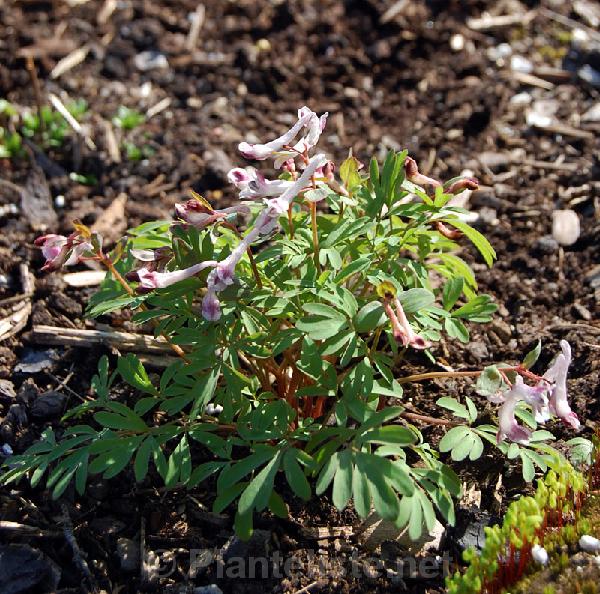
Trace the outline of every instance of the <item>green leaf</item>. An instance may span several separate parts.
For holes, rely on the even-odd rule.
[[[310,485],[298,462],[297,455],[297,450],[293,449],[286,451],[283,460],[283,466],[287,482],[297,496],[306,501],[310,499],[311,493]]]
[[[530,369],[537,361],[540,355],[541,351],[541,340],[538,339],[536,346],[529,352],[527,354],[523,360],[522,365],[525,369]]]
[[[485,367],[483,371],[478,378],[476,385],[476,390],[478,394],[485,396],[490,396],[494,395],[499,391],[500,391],[503,385],[503,379],[498,369],[495,365]]]
[[[238,505],[238,512],[242,515],[255,509],[260,512],[267,507],[273,487],[274,478],[281,464],[282,453],[280,450],[249,484],[241,495]]]
[[[349,450],[345,449],[339,453],[338,460],[338,468],[335,474],[333,483],[332,498],[333,504],[340,512],[347,506],[352,494],[352,467],[351,454]]]
[[[478,231],[466,223],[454,218],[448,218],[443,220],[464,233],[480,252],[486,263],[490,268],[492,265],[495,258],[496,260],[496,253],[494,249],[487,239]]]
[[[371,301],[365,305],[359,310],[354,319],[354,326],[357,332],[362,333],[369,333],[385,323],[387,319],[383,306],[379,301]]]
[[[355,459],[359,472],[365,475],[368,482],[370,491],[376,511],[384,519],[394,521],[398,515],[399,509],[399,502],[396,494],[387,482],[382,469],[381,465],[374,464],[373,456],[360,452],[355,452]]]
[[[369,430],[361,436],[361,441],[367,443],[396,444],[402,446],[407,446],[415,443],[416,437],[414,433],[405,427],[398,425],[386,425],[388,426],[374,428]]]
[[[371,497],[367,480],[365,475],[360,472],[356,466],[354,466],[352,476],[352,493],[355,510],[362,519],[366,518],[370,514],[371,501]]]
[[[457,399],[450,397],[442,397],[436,401],[436,404],[451,411],[455,416],[469,420],[469,412],[466,406],[460,403]]]
[[[156,443],[153,437],[147,437],[142,443],[138,449],[134,462],[134,472],[136,481],[140,482],[144,479],[148,472],[149,460],[151,454],[156,445]]]
[[[126,417],[116,413],[101,411],[94,414],[94,419],[103,427],[111,429],[135,431],[147,431],[148,427],[141,418],[131,411],[131,416]]]
[[[132,386],[144,392],[149,393],[155,396],[158,396],[158,392],[152,384],[142,364],[134,354],[129,354],[124,357],[119,357],[117,368],[124,380]]]
[[[408,313],[413,313],[430,306],[435,302],[435,296],[429,290],[421,288],[413,288],[398,294],[399,299],[405,312]]]
[[[287,519],[289,515],[287,507],[282,497],[274,490],[273,490],[269,499],[268,507],[272,513],[278,517],[283,519]]]
[[[451,278],[444,286],[442,298],[444,310],[448,311],[453,307],[459,298],[463,290],[464,278],[462,276]]]
[[[188,489],[192,489],[217,472],[225,466],[225,462],[211,461],[202,464],[194,469],[186,486]]]
[[[328,487],[337,471],[339,462],[339,454],[336,452],[327,460],[320,473],[316,483],[315,491],[317,495],[322,495]]]
[[[469,343],[469,331],[461,321],[457,319],[453,318],[446,318],[444,321],[444,327],[446,332],[451,338],[455,338],[459,340],[464,343]]]
[[[365,255],[358,258],[354,260],[349,264],[343,267],[341,271],[337,274],[333,281],[337,284],[340,284],[351,276],[367,269],[371,264],[373,256],[369,255]]]

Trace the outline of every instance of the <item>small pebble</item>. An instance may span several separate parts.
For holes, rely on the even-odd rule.
[[[59,208],[63,208],[65,205],[65,197],[62,195],[58,195],[57,197],[56,195],[54,202],[56,207]]]
[[[223,410],[223,406],[216,404],[210,403],[205,407],[205,412],[207,415],[216,416],[222,412]]]
[[[553,254],[559,249],[559,245],[556,239],[551,236],[547,235],[542,237],[538,238],[534,244],[534,249],[538,252],[542,254]]]
[[[458,52],[463,50],[465,45],[465,40],[463,35],[459,34],[454,34],[450,40],[450,46],[453,51]]]
[[[156,51],[145,51],[135,56],[134,63],[137,69],[144,72],[156,69],[164,69],[169,67],[167,59],[165,55]]]
[[[573,244],[578,240],[580,233],[580,223],[578,215],[572,210],[567,209],[563,210],[555,210],[553,213],[553,218],[552,235],[560,245],[568,246]]]
[[[600,552],[600,540],[590,535],[583,535],[579,540],[579,545],[582,550],[589,553],[596,553]]]
[[[574,314],[581,319],[588,321],[592,320],[592,315],[590,311],[583,305],[578,303],[574,303],[572,307]]]
[[[13,455],[13,450],[11,446],[9,446],[11,445],[4,443],[0,449],[1,453],[5,456],[9,456]]]
[[[521,92],[513,96],[510,100],[510,104],[517,106],[522,106],[529,105],[532,101],[532,97],[529,93],[525,92]]]
[[[547,551],[542,547],[537,544],[532,547],[531,553],[534,561],[540,565],[544,566],[548,564],[549,558]]]
[[[528,59],[518,55],[513,55],[510,61],[510,65],[512,70],[524,73],[530,73],[533,69],[533,65]]]

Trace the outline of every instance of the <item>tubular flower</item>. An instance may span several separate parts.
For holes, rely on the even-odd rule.
[[[216,291],[210,289],[205,295],[202,301],[202,314],[204,318],[208,321],[218,321],[221,316],[220,302],[217,296]]]
[[[544,379],[554,384],[550,390],[549,403],[550,410],[566,424],[577,430],[580,426],[580,422],[577,416],[571,409],[568,400],[567,384],[566,383],[569,366],[571,362],[571,349],[568,341],[562,340],[560,344],[562,352],[558,355],[553,363],[543,376]]]
[[[250,210],[248,206],[244,205],[237,205],[223,209],[216,210],[195,199],[191,199],[184,203],[175,205],[177,216],[185,222],[199,229],[202,229],[219,221],[228,220],[231,216],[239,214],[249,214]]]
[[[396,297],[394,300],[395,308],[394,312],[388,299],[384,300],[384,308],[391,322],[393,335],[396,341],[400,343],[404,346],[410,346],[416,349],[425,349],[430,347],[431,343],[419,335],[415,333],[408,321],[400,300]]]
[[[46,261],[41,270],[48,271],[58,270],[63,266],[70,266],[78,263],[81,259],[85,252],[93,250],[92,243],[81,237],[79,233],[75,232],[67,237],[61,235],[51,234],[39,237],[34,242],[35,245],[40,246],[43,255]]]
[[[446,190],[445,189],[446,193],[452,194],[456,195],[466,190],[474,191],[479,189],[479,181],[475,178],[470,178],[466,177],[466,178],[457,179],[456,181],[452,182]]]
[[[270,157],[275,158],[275,168],[279,168],[290,159],[292,160],[300,154],[304,154],[316,145],[325,126],[328,114],[324,113],[321,117],[305,106],[298,110],[298,120],[290,130],[280,137],[265,144],[250,144],[244,141],[238,145],[238,149],[247,159],[264,160]],[[291,146],[292,142],[304,127],[307,132],[295,145]]]
[[[239,196],[243,200],[249,200],[259,198],[277,196],[286,190],[294,182],[283,180],[267,180],[262,173],[251,167],[245,169],[239,168],[235,168],[229,171],[228,176],[229,181],[241,190]]]
[[[129,251],[136,259],[143,263],[136,269],[127,272],[125,276],[127,280],[139,282],[140,279],[138,273],[139,269],[144,268],[146,271],[153,272],[157,271],[162,272],[165,270],[166,266],[173,256],[173,252],[170,247],[164,246],[164,247],[153,249],[133,249]]]
[[[433,187],[442,186],[441,182],[420,173],[416,161],[410,157],[406,157],[404,165],[405,168],[406,178],[413,183],[419,185],[428,185]]]
[[[515,417],[515,409],[519,401],[525,400],[525,394],[523,381],[521,377],[517,376],[515,383],[512,388],[503,394],[502,399],[502,404],[498,412],[499,422],[499,430],[496,437],[498,444],[506,438],[518,443],[528,443],[531,433],[528,429],[518,424]]]
[[[298,134],[302,128],[308,125],[313,115],[313,111],[303,112],[303,107],[298,113],[302,112],[298,120],[286,133],[272,141],[264,144],[257,143],[253,144],[243,142],[238,145],[238,149],[245,158],[257,160],[264,160],[270,157],[276,157],[279,152],[291,143]]]
[[[205,261],[194,265],[185,269],[177,270],[169,272],[159,272],[151,270],[147,267],[142,268],[137,271],[141,289],[151,290],[158,288],[164,288],[182,280],[192,277],[208,267],[213,267],[217,265],[217,261]]]

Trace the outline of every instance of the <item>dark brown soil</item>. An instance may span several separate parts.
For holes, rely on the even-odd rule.
[[[550,89],[522,85],[508,68],[491,59],[487,51],[505,42],[537,67],[561,67],[571,30],[550,18],[544,7],[579,20],[570,3],[542,2],[410,1],[396,17],[385,18],[392,0],[206,0],[206,17],[195,52],[184,46],[197,0],[121,1],[105,22],[97,22],[105,2],[93,0],[71,7],[64,1],[17,0],[0,5],[0,97],[34,111],[37,101],[23,55],[33,54],[44,102],[48,92],[87,100],[90,110],[84,119],[99,150],[93,151],[75,139],[35,157],[37,174],[30,158],[0,159],[0,178],[21,186],[47,186],[53,199],[64,195],[64,207],[56,207],[59,223],[51,232],[68,232],[73,218],[93,225],[121,192],[127,193],[126,225],[171,216],[173,205],[194,188],[216,204],[234,199],[223,173],[241,161],[234,148],[243,138],[270,136],[285,127],[302,104],[331,114],[322,147],[339,163],[350,147],[362,161],[391,149],[408,148],[426,173],[448,179],[468,169],[483,182],[467,207],[480,215],[476,226],[492,241],[500,261],[490,271],[469,253],[483,290],[493,295],[501,307],[495,323],[473,329],[473,340],[467,347],[450,340],[437,349],[440,360],[458,369],[472,368],[495,361],[515,361],[541,338],[545,346],[540,366],[547,364],[562,337],[572,342],[574,359],[569,380],[574,409],[589,428],[599,419],[600,179],[598,123],[580,118],[600,100],[600,91],[580,80],[563,78]],[[232,538],[232,516],[210,514],[211,485],[191,494],[137,487],[128,475],[92,485],[83,499],[70,492],[64,498],[79,546],[100,589],[125,593],[142,591],[138,567],[129,574],[118,566],[117,539],[139,539],[143,525],[147,547],[176,557],[177,571],[159,582],[158,591],[173,592],[215,583],[226,593],[289,592],[399,592],[404,586],[381,571],[352,573],[352,561],[370,559],[352,537],[317,541],[306,536],[306,526],[357,526],[354,516],[337,513],[324,497],[305,507],[292,500],[290,522],[260,517],[258,550],[299,558],[301,566],[288,576],[257,580],[218,576],[216,563],[186,581],[190,548],[218,550]],[[30,394],[60,390],[71,405],[87,391],[103,348],[83,350],[57,347],[51,366],[37,373],[15,372],[15,366],[45,346],[31,344],[28,333],[35,324],[82,328],[98,325],[83,318],[83,308],[93,290],[68,287],[58,275],[40,275],[41,257],[31,244],[40,231],[31,228],[32,213],[22,209],[14,190],[0,183],[0,209],[14,202],[18,211],[0,215],[0,319],[11,312],[4,300],[22,292],[19,266],[26,263],[37,278],[27,327],[0,345],[0,378],[12,382],[23,403]],[[63,511],[44,491],[20,487],[0,491],[0,519],[53,530]],[[114,162],[109,155],[105,129],[121,104],[144,112],[167,97],[171,104],[126,136],[148,154],[143,160]],[[462,468],[464,481],[480,484],[486,509],[493,505],[498,474],[504,476],[502,496],[523,490],[518,468],[488,456],[482,464]],[[58,590],[75,593],[88,589],[61,533],[56,537],[19,537],[7,532],[10,541],[25,542],[47,554],[63,571]],[[557,102],[556,120],[580,130],[576,136],[528,127],[525,110],[510,99],[524,90],[533,99]],[[21,429],[4,423],[0,439],[19,452],[57,418],[35,419],[25,403]],[[553,209],[574,208],[582,223],[577,243],[560,249],[551,238]],[[534,9],[531,24],[476,32],[465,25],[469,17]],[[439,417],[436,397],[465,390],[463,384],[430,384],[405,390],[417,410]],[[48,75],[59,59],[86,43],[90,50],[84,62],[55,80]],[[135,65],[135,57],[143,51],[161,51],[169,67],[142,72]],[[442,580],[405,579],[408,592],[441,592]],[[68,178],[71,171],[96,176],[95,186],[80,185]],[[14,399],[0,390],[0,422],[7,417]],[[116,315],[101,321],[118,329],[131,326]],[[402,559],[400,551],[383,551],[376,558]],[[425,368],[426,360],[414,359],[409,370]],[[440,434],[439,428],[423,428],[426,436]],[[566,439],[573,435],[557,426],[557,435]]]

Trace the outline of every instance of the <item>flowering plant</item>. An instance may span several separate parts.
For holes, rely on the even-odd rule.
[[[332,487],[332,502],[340,510],[351,502],[361,518],[372,511],[407,528],[413,539],[432,526],[438,513],[449,523],[454,522],[453,499],[461,492],[458,478],[416,426],[430,423],[452,426],[438,446],[454,460],[480,457],[484,439],[511,457],[521,456],[525,476],[531,481],[535,465],[544,470],[550,460],[548,431],[531,431],[518,424],[515,414],[535,430],[534,408],[540,421],[551,413],[577,425],[566,399],[566,372],[570,357],[567,347],[543,378],[528,371],[539,348],[522,365],[464,372],[443,371],[407,376],[401,374],[405,357],[435,358],[435,346],[443,337],[469,342],[468,323],[486,323],[496,309],[488,295],[478,295],[474,272],[457,253],[464,238],[473,243],[489,266],[496,254],[484,236],[465,222],[465,211],[452,205],[455,194],[478,187],[474,178],[455,178],[444,184],[419,172],[416,162],[404,152],[390,152],[381,167],[373,157],[366,168],[351,154],[340,166],[336,177],[334,164],[322,153],[312,154],[328,119],[303,107],[290,130],[272,142],[238,145],[245,158],[261,161],[272,159],[280,177],[271,180],[253,167],[235,168],[228,174],[242,201],[218,210],[198,195],[176,207],[177,221],[146,223],[132,230],[111,256],[103,252],[101,239],[80,225],[69,239],[50,236],[41,239],[47,269],[74,263],[82,258],[96,258],[108,268],[107,280],[89,304],[90,317],[126,307],[134,310],[133,322],[153,325],[156,337],[166,341],[178,358],[153,382],[138,358],[132,354],[118,358],[116,371],[110,374],[105,356],[93,381],[96,398],[68,412],[67,418],[88,419],[55,435],[51,428],[23,455],[14,457],[2,479],[5,483],[28,474],[34,486],[48,470],[47,486],[59,497],[72,480],[82,493],[89,472],[111,478],[132,465],[136,480],[144,481],[150,472],[150,460],[168,488],[179,484],[192,488],[216,476],[215,511],[220,512],[237,500],[236,529],[244,537],[251,535],[254,511],[286,515],[285,482],[296,496],[306,500]],[[434,377],[479,376],[478,391],[501,405],[498,425],[474,425],[479,413],[472,399],[441,398],[437,404],[452,411],[458,422],[424,416],[403,399],[403,384]],[[126,403],[115,400],[110,393],[117,374],[137,391]],[[535,379],[536,385],[527,387],[522,378]]]

